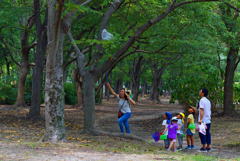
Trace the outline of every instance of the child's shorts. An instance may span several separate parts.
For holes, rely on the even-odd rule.
[[[170,138],[171,143],[172,142],[176,142],[176,139],[172,138]]]
[[[192,133],[190,129],[187,129],[186,134],[189,135],[196,135]]]

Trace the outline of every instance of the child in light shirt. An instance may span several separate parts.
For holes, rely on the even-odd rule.
[[[180,128],[177,132],[177,136],[179,144],[179,146],[177,150],[182,150],[183,140],[183,135],[184,125],[184,121],[185,115],[182,113],[178,113],[177,117],[178,119],[178,125]]]
[[[164,119],[162,124],[163,126],[163,131],[165,131],[165,130],[171,122],[172,121],[170,121],[172,117],[171,113],[167,112],[166,112],[164,116]],[[165,147],[165,149],[168,149],[170,145],[170,141],[168,137],[165,141],[164,139]],[[168,135],[168,129],[165,133],[165,135]]]

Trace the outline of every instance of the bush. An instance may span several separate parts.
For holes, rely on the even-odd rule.
[[[76,83],[69,83],[65,82],[64,85],[65,99],[65,103],[70,105],[74,105],[77,104],[77,100],[76,87]]]
[[[17,93],[17,88],[18,82],[15,80],[18,80],[8,76],[7,77],[2,79],[0,82],[0,104],[7,104],[11,105],[16,103]]]
[[[235,82],[237,83],[234,83],[233,88],[233,101],[235,105],[238,105],[240,102],[240,83],[239,82]]]
[[[207,88],[209,92],[208,97],[208,98],[211,102],[212,106],[212,112],[216,112],[217,110],[216,106],[217,104],[222,105],[223,101],[223,83],[221,79],[219,78],[219,74],[217,70],[213,70],[211,71],[200,71],[203,73],[187,73],[180,78],[177,77],[176,79],[171,79],[167,82],[164,85],[164,90],[168,90],[171,89],[172,91],[170,103],[175,103],[176,99],[182,106],[186,113],[187,112],[189,107],[189,105],[196,106],[197,101],[201,100],[200,99],[198,95],[198,91],[202,88]]]

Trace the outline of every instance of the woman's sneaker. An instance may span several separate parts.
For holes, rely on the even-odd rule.
[[[179,150],[175,149],[174,148],[174,152],[177,152]]]
[[[191,145],[191,149],[195,149],[194,145]]]
[[[207,148],[207,152],[211,152],[211,148]]]
[[[202,148],[199,150],[197,151],[200,152],[207,152],[207,149],[205,148],[206,149]]]

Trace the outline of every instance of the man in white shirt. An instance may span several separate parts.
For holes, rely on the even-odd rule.
[[[206,135],[203,135],[203,134],[199,132],[199,136],[201,140],[201,142],[203,146],[199,151],[200,152],[211,152],[210,143],[211,145],[211,136],[210,132],[211,122],[211,105],[210,101],[206,98],[208,94],[208,90],[204,88],[203,87],[199,93],[200,98],[201,97],[199,104],[199,116],[198,121],[199,119],[199,124],[204,123],[206,123],[207,127],[206,131]],[[207,148],[206,146],[207,143]]]

